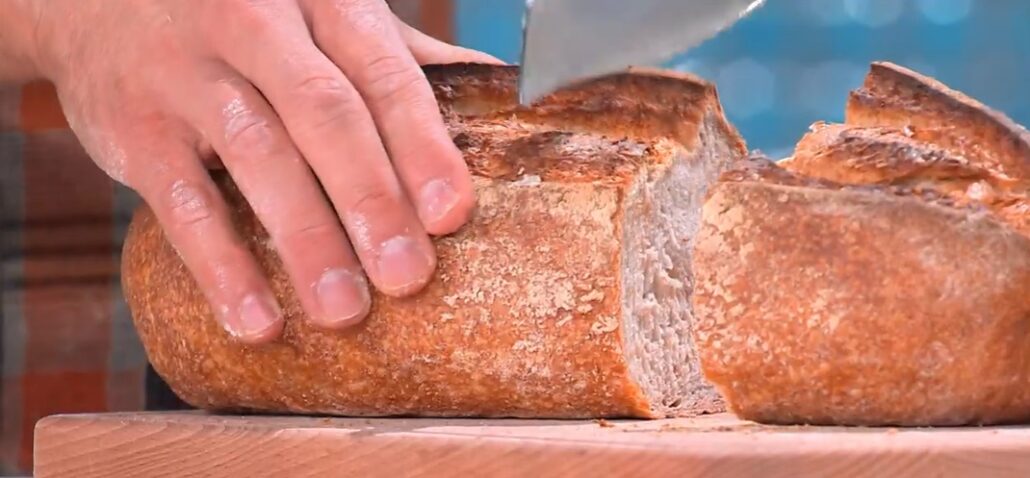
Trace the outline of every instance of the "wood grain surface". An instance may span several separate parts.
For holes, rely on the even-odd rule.
[[[200,412],[90,414],[51,416],[37,423],[35,439],[35,477],[318,477],[322,476],[421,477],[483,476],[498,477],[589,477],[632,476],[661,477],[788,477],[811,476],[858,477],[916,476],[955,477],[983,474],[993,477],[1030,477],[1030,427],[923,429],[884,429],[801,427],[769,427],[740,421],[726,414],[689,419],[650,421],[576,421],[369,419],[211,415]]]

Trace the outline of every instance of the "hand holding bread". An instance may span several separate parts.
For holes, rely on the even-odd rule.
[[[436,259],[431,237],[452,233],[467,221],[475,202],[470,173],[449,136],[420,64],[465,61],[500,63],[491,56],[440,42],[403,23],[384,0],[323,1],[319,0],[231,1],[188,0],[110,1],[11,0],[0,4],[0,81],[11,75],[20,80],[46,79],[55,86],[70,127],[92,160],[113,179],[133,189],[148,203],[172,245],[199,285],[216,319],[241,342],[260,343],[276,339],[284,327],[283,312],[259,264],[236,229],[209,169],[230,175],[273,241],[307,319],[321,328],[340,329],[364,320],[370,307],[370,287],[393,297],[409,296],[424,287],[435,271]]]

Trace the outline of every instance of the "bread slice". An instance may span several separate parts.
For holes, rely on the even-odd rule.
[[[874,64],[864,87],[851,95],[846,126],[818,124],[799,142],[793,157],[778,164],[758,157],[726,174],[710,189],[695,253],[695,333],[705,376],[717,386],[736,415],[763,423],[899,426],[993,424],[1030,421],[1030,241],[1026,131],[1006,118],[932,80],[891,64]]]
[[[307,323],[265,233],[228,177],[217,176],[241,232],[267,271],[287,316],[284,338],[267,346],[251,347],[236,343],[217,325],[198,288],[164,237],[149,208],[140,208],[132,222],[124,250],[124,289],[139,333],[154,368],[187,403],[206,409],[365,416],[376,415],[511,417],[661,417],[723,410],[721,398],[700,375],[691,335],[691,251],[707,186],[747,149],[724,117],[714,86],[693,77],[647,70],[632,70],[554,94],[528,110],[516,105],[516,67],[457,64],[425,68],[450,130],[474,174],[479,206],[471,222],[454,235],[436,239],[439,271],[426,290],[404,301],[376,294],[370,317],[361,326],[342,332],[321,332]]]

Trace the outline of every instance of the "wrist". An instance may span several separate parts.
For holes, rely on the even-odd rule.
[[[36,0],[0,0],[0,83],[7,82],[25,82],[43,78],[43,72],[40,66],[37,39],[37,28],[39,24],[42,5]]]

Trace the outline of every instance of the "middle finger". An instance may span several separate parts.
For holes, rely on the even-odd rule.
[[[423,224],[433,234],[453,233],[468,220],[474,205],[474,197],[471,176],[460,152],[451,140],[429,83],[398,28],[399,23],[383,0],[353,0],[333,2],[310,0],[303,3],[317,44],[353,82],[369,107],[398,174],[419,211]]]

